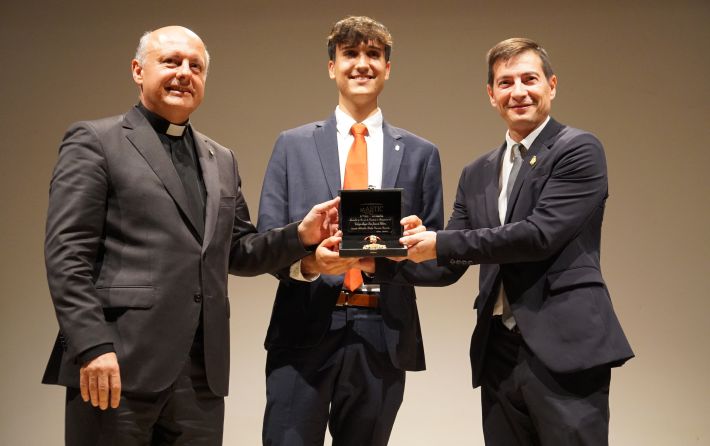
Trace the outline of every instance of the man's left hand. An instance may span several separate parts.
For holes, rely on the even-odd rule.
[[[407,259],[418,263],[436,258],[436,232],[432,231],[426,231],[424,232],[420,232],[400,238],[400,243],[408,247],[407,255]]]
[[[306,247],[319,244],[320,242],[334,234],[337,227],[338,217],[338,208],[340,197],[315,205],[304,218],[298,226],[298,234],[302,244]]]
[[[400,223],[403,227],[403,235],[405,236],[412,235],[417,233],[426,231],[426,226],[424,226],[422,220],[418,216],[414,215],[410,215],[401,219]]]

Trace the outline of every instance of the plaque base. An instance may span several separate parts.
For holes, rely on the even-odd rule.
[[[388,240],[384,240],[380,238],[374,243],[370,243],[370,241],[359,238],[347,237],[342,240],[339,253],[340,257],[407,257],[407,249],[399,243],[398,239]]]

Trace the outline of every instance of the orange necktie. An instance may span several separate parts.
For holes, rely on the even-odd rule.
[[[367,128],[363,123],[357,123],[352,126],[350,133],[355,137],[353,143],[348,153],[345,169],[343,189],[367,189],[368,185],[368,180],[367,145],[365,137],[368,133]],[[344,285],[346,289],[353,291],[359,288],[363,282],[360,268],[352,268],[346,272],[344,280]]]

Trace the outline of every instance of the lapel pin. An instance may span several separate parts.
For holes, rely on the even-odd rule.
[[[398,145],[395,146],[395,151],[399,151],[400,150],[400,146]]]
[[[211,159],[212,158],[214,157],[214,151],[211,149],[209,149],[209,153]]]
[[[535,155],[530,159],[529,163],[530,165],[530,166],[534,167],[537,161],[537,159]]]

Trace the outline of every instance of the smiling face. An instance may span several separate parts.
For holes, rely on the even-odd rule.
[[[207,59],[205,47],[200,38],[191,31],[182,27],[172,26],[159,29],[151,33],[141,59],[133,59],[132,64],[133,79],[140,88],[140,100],[146,108],[173,123],[182,123],[188,120],[189,116],[202,102],[206,77]]]
[[[493,66],[493,74],[492,85],[488,85],[487,89],[491,105],[497,109],[502,118],[506,121],[511,136],[517,143],[524,138],[544,121],[550,113],[551,103],[556,94],[557,77],[553,74],[548,78],[544,75],[542,60],[534,51],[525,51],[506,60],[499,60]]]
[[[339,93],[339,106],[355,118],[364,113],[366,116],[377,108],[377,99],[384,86],[385,81],[389,78],[390,62],[385,59],[385,46],[381,43],[374,41],[369,41],[351,45],[345,44],[337,44],[334,60],[328,61],[328,69],[330,78],[335,80]]]

